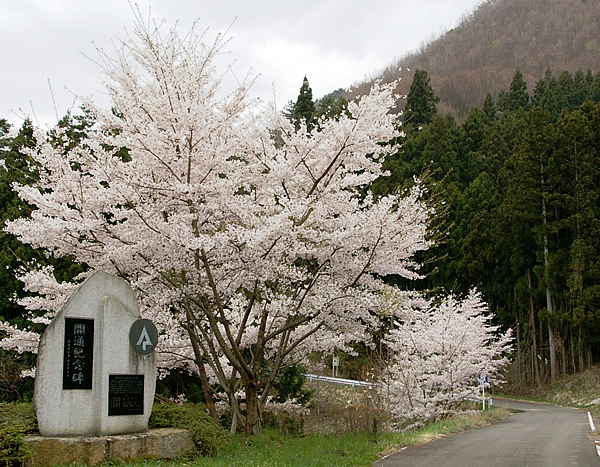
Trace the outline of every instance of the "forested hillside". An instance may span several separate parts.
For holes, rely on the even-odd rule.
[[[549,68],[557,73],[562,71],[595,70],[600,62],[600,7],[596,0],[487,0],[467,16],[458,26],[437,39],[425,44],[417,51],[397,60],[371,80],[356,85],[352,90],[352,95],[363,94],[373,81],[380,78],[387,81],[403,77],[399,92],[407,95],[415,68],[428,71],[434,91],[441,98],[438,107],[441,114],[450,113],[462,120],[473,106],[481,106],[488,93],[495,97],[509,86],[515,70],[520,69],[530,90]]]
[[[461,125],[450,115],[441,116],[415,94],[429,95],[429,103],[436,98],[415,83],[407,99],[412,105],[401,152],[385,162],[392,176],[373,185],[376,192],[385,193],[406,185],[414,175],[422,177],[430,187],[431,199],[440,214],[438,246],[423,257],[428,274],[423,283],[404,284],[423,290],[452,290],[465,293],[474,285],[482,292],[502,325],[513,329],[517,342],[515,382],[531,386],[560,375],[582,370],[600,359],[600,166],[600,74],[562,72],[557,79],[549,71],[529,92],[521,74],[517,70],[509,87],[497,99],[487,98],[482,106],[472,108]],[[427,73],[419,72],[419,80],[427,84]]]

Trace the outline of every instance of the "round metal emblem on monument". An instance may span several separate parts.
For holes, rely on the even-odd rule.
[[[140,355],[147,355],[154,351],[155,348],[158,341],[158,332],[156,327],[151,320],[141,319],[133,323],[130,329],[129,336],[130,343],[136,353]]]

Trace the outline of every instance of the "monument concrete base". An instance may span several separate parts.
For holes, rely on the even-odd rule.
[[[174,428],[164,428],[162,429],[155,429],[142,433],[93,437],[44,437],[37,435],[26,436],[25,440],[32,453],[32,458],[24,465],[29,466],[44,466],[73,464],[80,465],[97,465],[107,461],[116,460],[130,460],[146,458],[164,458],[169,459],[184,455],[192,451],[194,445],[188,431]]]

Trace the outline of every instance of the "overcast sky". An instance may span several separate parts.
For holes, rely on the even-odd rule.
[[[252,95],[271,102],[275,96],[279,108],[297,97],[304,75],[308,77],[315,99],[339,88],[345,88],[380,70],[433,37],[455,26],[464,15],[469,13],[484,0],[264,0],[140,0],[135,2],[145,15],[150,7],[152,17],[172,25],[178,20],[181,34],[188,31],[194,19],[199,21],[198,30],[208,29],[208,39],[225,30],[236,20],[230,30],[229,61],[235,60],[234,73],[242,77],[251,69],[259,76]],[[99,105],[108,106],[108,101],[102,91],[99,66],[92,60],[98,57],[96,45],[110,52],[114,37],[124,38],[133,23],[132,9],[128,0],[0,0],[0,116],[19,126],[25,114],[44,126],[55,123],[72,106],[76,96],[92,96]]]

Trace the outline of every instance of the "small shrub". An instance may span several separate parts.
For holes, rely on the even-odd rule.
[[[304,434],[304,418],[298,414],[285,412],[281,412],[276,414],[268,412],[263,413],[263,420],[264,426],[272,428],[282,433],[296,436]]]
[[[24,441],[24,436],[28,433],[35,431],[37,429],[37,425],[32,405],[27,403],[0,403],[0,466],[16,466],[20,465],[30,457],[31,453],[28,446]]]
[[[31,454],[28,446],[24,441],[24,436],[27,432],[27,426],[20,424],[10,424],[6,422],[1,424],[0,425],[0,466],[19,466],[29,458]]]
[[[386,431],[389,420],[389,413],[377,408],[364,406],[353,406],[344,407],[340,415],[342,420],[341,431],[364,432],[376,433],[380,431]]]
[[[301,404],[307,404],[313,395],[313,391],[303,388],[307,378],[305,377],[306,369],[298,365],[294,365],[284,369],[276,380],[273,385],[278,394],[277,401],[282,403],[288,400],[295,400]]]
[[[200,379],[197,375],[191,373],[187,370],[183,369],[172,369],[166,377],[157,379],[156,393],[170,400],[177,400],[184,396],[186,402],[190,402],[195,404],[204,402],[204,396]]]
[[[362,405],[352,405],[328,404],[322,408],[319,414],[312,413],[308,432],[335,433],[339,434],[352,432],[359,433],[370,433],[374,434],[387,431],[389,428],[390,417],[386,411],[373,407]]]
[[[25,353],[21,355],[15,352],[0,349],[0,402],[11,402],[16,401],[31,400],[33,393],[33,378],[21,378],[21,371],[31,368],[35,363],[35,357]]]
[[[25,429],[27,433],[32,432],[37,430],[37,423],[34,410],[31,403],[0,403],[0,424],[18,425],[22,425]]]
[[[172,427],[188,430],[198,452],[202,455],[211,455],[224,448],[229,443],[229,438],[225,430],[206,413],[202,406],[188,404],[181,406],[177,405],[159,404],[155,404],[152,413],[149,423],[149,428],[163,428]]]

